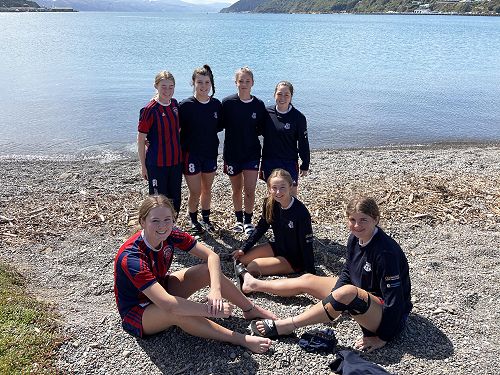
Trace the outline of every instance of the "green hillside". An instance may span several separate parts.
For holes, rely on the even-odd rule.
[[[20,8],[27,7],[36,8],[40,8],[40,7],[37,3],[33,1],[17,0],[0,0],[0,8]]]
[[[486,0],[472,1],[468,0],[464,1],[450,0],[432,0],[428,1],[422,0],[240,0],[229,7],[222,10],[221,12],[244,12],[267,13],[338,13],[342,12],[353,13],[382,13],[393,12],[448,13],[489,14],[491,15],[500,14],[500,0]]]

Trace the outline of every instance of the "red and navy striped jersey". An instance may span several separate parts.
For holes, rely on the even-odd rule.
[[[172,98],[169,106],[163,106],[154,99],[149,102],[147,106],[141,109],[138,127],[138,132],[147,134],[147,139],[149,143],[146,154],[146,165],[161,167],[167,167],[179,164],[182,160],[182,155],[180,143],[180,134],[178,108],[178,104],[176,100]]]
[[[157,281],[166,289],[166,278],[173,259],[174,252],[174,248],[184,251],[189,251],[196,245],[196,240],[188,234],[176,228],[174,228],[169,236],[162,244],[160,250],[154,250],[149,247],[145,241],[142,230],[138,232],[134,235],[121,246],[115,258],[114,271],[114,286],[115,298],[119,312],[123,318],[132,307],[145,303],[151,302],[142,292]]]

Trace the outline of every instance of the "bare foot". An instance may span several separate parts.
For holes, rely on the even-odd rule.
[[[243,314],[244,318],[248,320],[258,318],[262,318],[277,319],[276,315],[270,311],[265,309],[264,308],[254,304],[250,311],[243,312]]]
[[[261,337],[255,336],[244,335],[244,342],[245,343],[241,344],[250,350],[254,353],[261,354],[267,352],[271,346],[272,341],[270,339]]]
[[[365,351],[369,353],[384,346],[386,343],[386,341],[382,340],[377,336],[370,337],[366,337],[362,336],[357,339],[354,346],[355,349]]]
[[[247,273],[245,273],[243,277],[242,292],[245,294],[251,293],[251,292],[255,291],[256,285],[256,284],[258,280],[253,277],[248,271]]]

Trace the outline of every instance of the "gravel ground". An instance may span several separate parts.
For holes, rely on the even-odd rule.
[[[342,266],[347,235],[342,208],[355,191],[373,195],[380,202],[383,218],[381,226],[400,243],[409,260],[414,306],[405,333],[375,353],[361,355],[397,374],[498,374],[497,361],[500,355],[499,296],[500,264],[498,255],[500,239],[500,147],[495,144],[425,147],[317,151],[312,154],[311,174],[300,182],[299,197],[311,211],[315,238],[314,246],[319,274],[336,275]],[[134,338],[121,330],[113,292],[113,257],[136,222],[136,207],[145,193],[145,183],[138,178],[138,162],[132,158],[114,155],[102,155],[98,157],[37,159],[2,157],[0,163],[4,176],[0,189],[0,261],[11,264],[28,277],[32,293],[52,304],[59,313],[62,339],[54,356],[61,373],[112,374],[326,374],[335,354],[308,354],[296,345],[300,334],[313,327],[297,331],[297,336],[275,340],[271,352],[263,355],[252,354],[240,347],[189,336],[176,328],[144,340]],[[218,174],[214,188],[213,217],[221,230],[204,241],[220,253],[229,253],[243,238],[234,236],[226,230],[232,223],[229,182],[225,175]],[[250,297],[282,317],[302,311],[317,301],[306,296],[279,298],[258,293]],[[350,319],[333,323],[339,341],[338,350],[350,349],[361,330]],[[248,324],[237,310],[234,316],[220,322],[233,330],[244,331]],[[180,254],[174,261],[173,270],[194,264],[192,257]],[[256,216],[260,211],[260,203],[265,191],[265,183],[259,183]],[[232,263],[223,263],[223,272],[232,278]],[[182,213],[178,222],[181,227],[187,223]],[[204,295],[203,290],[192,298],[200,300]]]

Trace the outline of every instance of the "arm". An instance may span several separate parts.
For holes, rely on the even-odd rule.
[[[342,270],[339,276],[335,286],[334,289],[335,290],[345,285],[351,284],[350,273],[350,253],[352,250],[354,238],[355,237],[351,234],[349,237],[347,244],[346,261]]]
[[[148,136],[144,133],[138,132],[137,143],[138,155],[141,165],[141,176],[146,180],[148,180],[148,177],[147,170],[145,162],[146,150],[146,136]]]
[[[210,277],[210,291],[207,296],[209,305],[212,305],[218,309],[222,309],[223,303],[221,292],[221,283],[222,273],[220,263],[220,259],[218,255],[213,251],[206,246],[198,242],[197,242],[193,248],[189,252],[189,253],[202,260],[207,262],[208,269]]]
[[[305,271],[312,274],[316,274],[315,265],[313,246],[313,233],[312,229],[311,218],[309,213],[306,209],[306,217],[301,221],[298,230],[298,237],[299,245],[303,259],[304,267]]]
[[[380,278],[380,288],[384,302],[381,322],[376,333],[380,339],[387,341],[393,337],[396,329],[398,328],[398,324],[402,316],[405,304],[403,292],[403,287],[400,272],[399,258],[392,253],[384,251],[377,259],[377,273]]]
[[[299,155],[302,162],[300,169],[300,176],[306,176],[309,169],[310,159],[310,149],[308,140],[307,123],[305,116],[301,116],[301,120],[298,127],[298,145]]]

